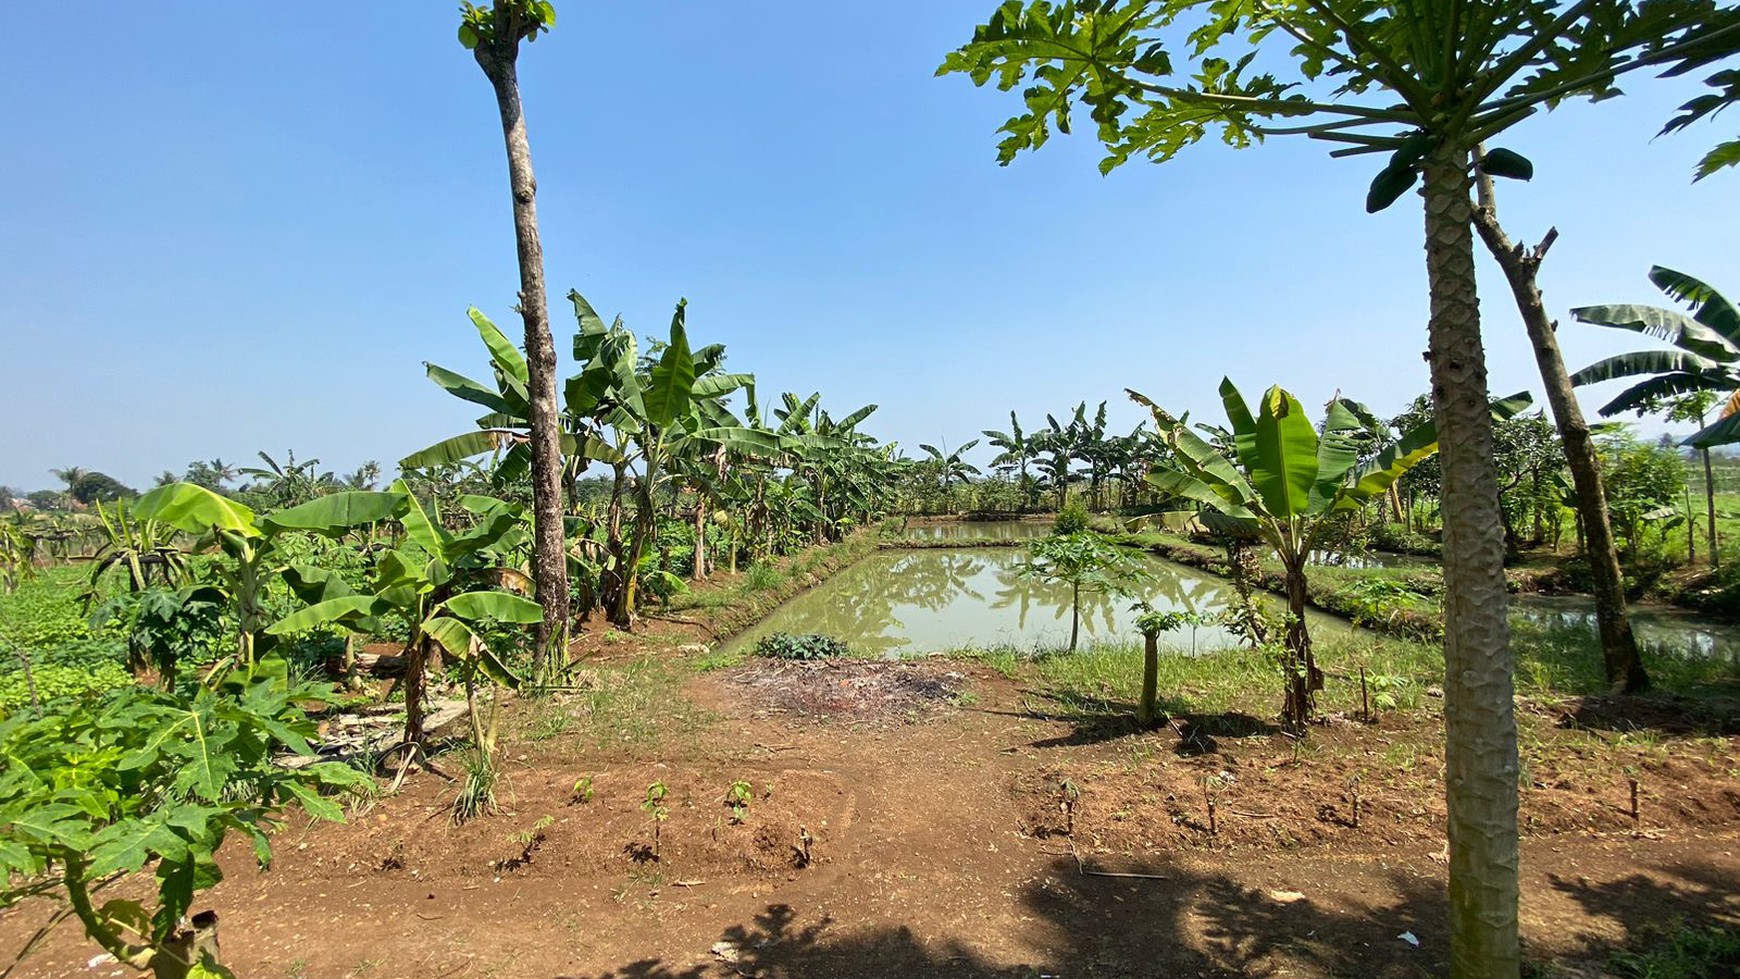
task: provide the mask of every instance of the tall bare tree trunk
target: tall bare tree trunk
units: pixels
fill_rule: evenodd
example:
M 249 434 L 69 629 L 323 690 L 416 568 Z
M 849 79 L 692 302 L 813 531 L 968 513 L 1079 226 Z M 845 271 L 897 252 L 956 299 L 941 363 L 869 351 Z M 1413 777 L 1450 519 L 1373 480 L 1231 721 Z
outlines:
M 537 634 L 536 660 L 540 673 L 547 668 L 553 650 L 565 660 L 570 597 L 565 548 L 562 496 L 561 418 L 557 401 L 556 354 L 549 323 L 535 201 L 536 186 L 517 78 L 517 57 L 519 50 L 519 15 L 512 4 L 497 0 L 494 8 L 496 32 L 473 48 L 476 59 L 495 91 L 507 151 L 520 279 L 519 310 L 523 318 L 528 374 L 528 392 L 534 522 L 534 583 L 544 613 Z
M 1701 451 L 1706 482 L 1705 491 L 1707 516 L 1709 561 L 1712 568 L 1719 567 L 1719 555 L 1714 498 L 1715 494 L 1713 479 L 1713 469 L 1710 450 L 1702 447 Z
M 1429 360 L 1443 479 L 1441 507 L 1444 537 L 1446 781 L 1448 819 L 1451 976 L 1455 979 L 1514 979 L 1520 974 L 1517 744 L 1513 697 L 1513 662 L 1508 633 L 1508 599 L 1503 572 L 1504 544 L 1474 259 L 1468 151 L 1448 144 L 1435 149 L 1426 164 L 1424 193 L 1427 266 L 1430 291 Z
M 1512 243 L 1498 221 L 1490 177 L 1482 175 L 1479 181 L 1480 206 L 1474 212 L 1475 225 L 1488 248 L 1505 273 L 1529 337 L 1575 486 L 1595 593 L 1596 617 L 1602 646 L 1606 680 L 1613 693 L 1628 693 L 1646 689 L 1648 683 L 1627 611 L 1622 576 L 1596 451 L 1556 340 L 1556 325 L 1548 316 L 1537 281 L 1539 266 L 1558 234 L 1553 228 L 1533 250 Z

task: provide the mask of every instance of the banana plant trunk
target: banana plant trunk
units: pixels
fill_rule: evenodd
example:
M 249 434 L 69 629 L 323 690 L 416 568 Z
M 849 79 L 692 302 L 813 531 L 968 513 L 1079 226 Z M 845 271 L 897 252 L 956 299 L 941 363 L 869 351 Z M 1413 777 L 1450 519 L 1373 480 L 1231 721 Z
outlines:
M 706 502 L 703 490 L 697 485 L 697 495 L 694 530 L 694 541 L 693 578 L 697 581 L 705 581 L 708 577 L 708 568 L 706 534 Z
M 1282 714 L 1284 728 L 1294 732 L 1303 732 L 1314 710 L 1314 692 L 1322 686 L 1322 676 L 1315 663 L 1305 615 L 1308 596 L 1308 586 L 1304 572 L 1306 553 L 1284 554 L 1285 580 L 1289 613 L 1284 642 L 1285 660 L 1285 697 Z
M 1517 744 L 1513 699 L 1513 663 L 1508 634 L 1508 601 L 1503 572 L 1504 546 L 1485 358 L 1481 337 L 1473 242 L 1468 149 L 1445 143 L 1425 163 L 1424 216 L 1430 303 L 1428 356 L 1443 478 L 1441 506 L 1444 548 L 1446 777 L 1449 861 L 1450 973 L 1453 979 L 1514 979 L 1521 973 L 1518 927 Z
M 1490 177 L 1482 175 L 1479 180 L 1480 205 L 1474 212 L 1475 227 L 1504 272 L 1527 331 L 1573 479 L 1595 594 L 1596 618 L 1602 647 L 1606 682 L 1613 693 L 1631 693 L 1646 689 L 1649 683 L 1629 619 L 1621 571 L 1595 445 L 1578 402 L 1556 338 L 1556 325 L 1549 317 L 1538 284 L 1539 267 L 1558 232 L 1551 230 L 1538 247 L 1530 250 L 1513 243 L 1498 222 Z
M 536 186 L 517 77 L 518 36 L 504 27 L 484 40 L 473 49 L 477 61 L 494 89 L 507 151 L 520 279 L 519 306 L 524 324 L 534 523 L 534 583 L 544 615 L 537 631 L 535 659 L 540 674 L 546 669 L 553 652 L 565 660 L 570 598 L 564 535 L 562 491 L 561 417 L 557 401 L 556 354 L 548 317 L 542 253 L 535 206 Z M 496 4 L 499 24 L 502 4 Z

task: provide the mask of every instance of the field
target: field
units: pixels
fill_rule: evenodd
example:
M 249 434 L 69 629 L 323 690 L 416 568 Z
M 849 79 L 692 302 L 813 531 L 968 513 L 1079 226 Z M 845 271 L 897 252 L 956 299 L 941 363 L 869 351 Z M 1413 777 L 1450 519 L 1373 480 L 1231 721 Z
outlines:
M 227 879 L 203 899 L 220 912 L 225 962 L 252 976 L 644 976 L 1421 975 L 1444 964 L 1442 725 L 1435 650 L 1375 636 L 1326 643 L 1325 666 L 1342 677 L 1358 666 L 1391 680 L 1374 703 L 1345 681 L 1325 689 L 1322 722 L 1302 741 L 1272 725 L 1272 665 L 1259 653 L 1163 658 L 1164 726 L 1148 733 L 1129 720 L 1140 652 L 1117 644 L 1029 661 L 1002 650 L 956 652 L 907 662 L 722 660 L 701 650 L 701 629 L 656 619 L 637 636 L 606 632 L 565 691 L 511 700 L 496 815 L 452 824 L 452 785 L 433 773 L 352 808 L 342 826 L 294 821 L 276 834 L 273 869 L 257 874 L 242 848 L 224 850 Z M 1671 693 L 1627 702 L 1534 688 L 1521 701 L 1526 948 L 1543 975 L 1569 975 L 1740 917 L 1732 881 L 1740 871 L 1740 703 L 1703 685 L 1695 701 Z M 45 977 L 109 972 L 73 928 L 64 928 L 13 974 Z M 746 583 L 728 574 L 689 598 L 689 615 L 734 607 Z M 0 936 L 16 947 L 52 908 L 29 901 L 6 913 Z M 663 821 L 645 806 L 653 783 L 666 787 Z M 436 755 L 434 770 L 454 774 L 459 755 Z M 1588 662 L 1560 674 L 1588 676 Z

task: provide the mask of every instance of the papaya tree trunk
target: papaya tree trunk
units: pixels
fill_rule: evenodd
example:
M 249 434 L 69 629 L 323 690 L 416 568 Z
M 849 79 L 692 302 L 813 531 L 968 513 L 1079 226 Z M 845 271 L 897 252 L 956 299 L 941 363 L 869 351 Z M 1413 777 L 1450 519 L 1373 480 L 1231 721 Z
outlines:
M 497 30 L 473 49 L 476 59 L 494 89 L 507 151 L 520 279 L 519 306 L 524 325 L 534 522 L 534 581 L 543 616 L 537 631 L 535 661 L 541 674 L 555 651 L 565 660 L 569 603 L 562 497 L 561 417 L 557 401 L 556 354 L 548 317 L 542 253 L 535 205 L 536 187 L 517 77 L 518 36 L 515 16 L 507 16 L 505 3 L 498 0 L 495 11 Z
M 1479 183 L 1480 206 L 1474 212 L 1475 225 L 1488 249 L 1504 271 L 1524 323 L 1571 472 L 1584 533 L 1586 555 L 1590 565 L 1606 680 L 1613 693 L 1628 693 L 1645 689 L 1649 685 L 1627 611 L 1621 571 L 1595 446 L 1576 397 L 1556 339 L 1556 324 L 1549 319 L 1537 279 L 1540 265 L 1558 234 L 1553 228 L 1533 250 L 1513 243 L 1498 222 L 1490 177 L 1482 176 Z
M 1138 710 L 1138 722 L 1141 727 L 1146 728 L 1154 726 L 1157 720 L 1158 634 L 1148 631 L 1144 636 L 1144 654 L 1143 677 Z
M 1079 634 L 1080 612 L 1080 582 L 1072 582 L 1072 609 L 1071 632 L 1069 648 L 1069 653 L 1077 652 Z
M 1446 777 L 1449 861 L 1450 962 L 1452 979 L 1516 979 L 1521 970 L 1518 928 L 1517 741 L 1513 701 L 1513 663 L 1507 621 L 1508 599 L 1503 571 L 1504 546 L 1485 358 L 1481 337 L 1473 243 L 1469 153 L 1465 147 L 1442 145 L 1427 159 L 1423 194 L 1430 305 L 1428 356 L 1443 478 L 1440 506 L 1444 552 Z

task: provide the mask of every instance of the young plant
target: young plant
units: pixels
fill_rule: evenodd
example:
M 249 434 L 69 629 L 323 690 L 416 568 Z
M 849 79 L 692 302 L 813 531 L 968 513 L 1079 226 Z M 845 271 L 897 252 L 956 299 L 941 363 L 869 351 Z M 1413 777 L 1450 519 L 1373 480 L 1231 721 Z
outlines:
M 753 798 L 753 790 L 751 784 L 746 781 L 739 780 L 732 783 L 726 793 L 725 802 L 732 812 L 732 822 L 739 824 L 743 822 L 743 818 Z
M 1330 402 L 1322 426 L 1314 426 L 1297 398 L 1277 386 L 1266 391 L 1255 414 L 1229 379 L 1223 379 L 1220 391 L 1229 420 L 1235 452 L 1231 461 L 1175 417 L 1141 394 L 1130 390 L 1129 397 L 1150 409 L 1158 432 L 1171 451 L 1174 467 L 1151 469 L 1146 481 L 1164 495 L 1204 507 L 1201 517 L 1213 530 L 1261 538 L 1278 556 L 1284 568 L 1289 614 L 1282 664 L 1287 686 L 1281 719 L 1289 731 L 1302 731 L 1313 711 L 1315 692 L 1323 686 L 1304 618 L 1308 597 L 1305 567 L 1310 554 L 1343 514 L 1355 510 L 1387 491 L 1398 478 L 1439 451 L 1435 426 L 1429 422 L 1412 429 L 1362 467 L 1359 440 L 1372 413 L 1361 404 L 1339 397 Z M 1491 406 L 1494 417 L 1509 418 L 1529 403 L 1529 395 L 1522 393 Z
M 591 802 L 595 795 L 593 776 L 583 776 L 574 783 L 571 798 L 574 802 L 583 804 Z
M 62 902 L 95 942 L 122 963 L 160 978 L 223 975 L 213 942 L 200 941 L 209 930 L 184 925 L 197 895 L 222 879 L 215 854 L 231 831 L 249 836 L 262 866 L 271 858 L 269 831 L 292 806 L 320 819 L 342 820 L 341 806 L 321 794 L 328 790 L 358 791 L 372 785 L 367 776 L 341 763 L 319 762 L 298 769 L 277 765 L 271 756 L 282 748 L 312 756 L 307 739 L 316 729 L 299 706 L 324 700 L 325 690 L 289 682 L 285 661 L 270 657 L 183 693 L 133 686 L 40 718 L 19 714 L 0 722 L 0 755 L 9 759 L 0 790 L 0 907 L 34 894 Z M 97 892 L 118 876 L 148 870 L 156 880 L 154 898 L 97 900 Z
M 652 858 L 656 860 L 660 859 L 661 825 L 668 817 L 668 809 L 665 803 L 668 796 L 668 789 L 662 781 L 653 783 L 647 788 L 641 808 L 648 813 L 652 823 L 653 837 Z
M 1146 577 L 1140 566 L 1121 549 L 1107 543 L 1095 533 L 1084 530 L 1037 539 L 1030 546 L 1030 559 L 1018 569 L 1023 576 L 1067 584 L 1071 591 L 1071 632 L 1068 650 L 1072 653 L 1078 649 L 1081 595 L 1084 590 L 1124 595 L 1138 582 Z

